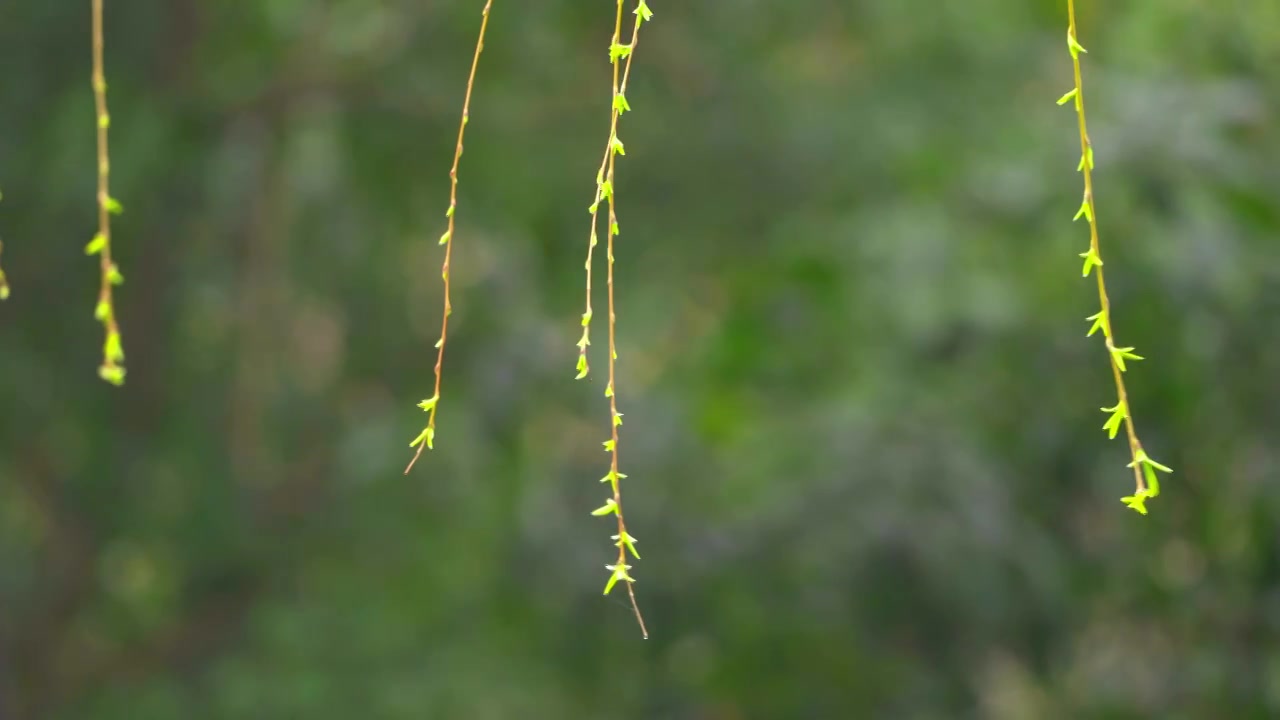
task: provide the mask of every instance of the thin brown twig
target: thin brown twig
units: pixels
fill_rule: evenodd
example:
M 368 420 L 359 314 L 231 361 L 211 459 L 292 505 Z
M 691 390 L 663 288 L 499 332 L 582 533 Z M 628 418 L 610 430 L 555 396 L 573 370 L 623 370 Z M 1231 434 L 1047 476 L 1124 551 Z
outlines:
M 434 439 L 436 408 L 440 398 L 442 368 L 449 318 L 452 311 L 450 296 L 450 263 L 453 240 L 455 214 L 457 203 L 458 168 L 463 151 L 463 142 L 466 127 L 469 121 L 469 105 L 480 56 L 484 46 L 484 37 L 493 0 L 487 0 L 482 12 L 482 21 L 477 40 L 466 88 L 453 163 L 450 173 L 451 187 L 449 208 L 447 212 L 448 224 L 444 237 L 445 255 L 442 267 L 443 295 L 442 329 L 437 346 L 438 352 L 437 361 L 434 367 L 435 381 L 433 397 L 425 402 L 429 416 L 427 427 L 416 443 L 416 452 L 404 471 L 407 476 L 421 455 L 424 447 L 431 447 Z

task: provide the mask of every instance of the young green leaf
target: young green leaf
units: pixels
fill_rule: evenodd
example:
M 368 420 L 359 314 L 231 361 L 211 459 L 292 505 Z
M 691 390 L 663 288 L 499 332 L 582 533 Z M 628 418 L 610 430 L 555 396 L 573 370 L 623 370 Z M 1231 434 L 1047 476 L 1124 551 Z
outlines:
M 599 481 L 602 483 L 608 482 L 615 485 L 617 481 L 621 479 L 625 479 L 628 475 L 611 470 Z
M 624 530 L 618 535 L 611 536 L 615 541 L 615 546 L 620 548 L 625 547 L 637 559 L 641 559 L 634 545 L 637 540 Z
M 1136 361 L 1146 359 L 1133 353 L 1134 347 L 1116 348 L 1112 347 L 1110 350 L 1118 368 L 1121 372 L 1125 372 L 1127 368 L 1125 364 L 1126 359 Z
M 1160 489 L 1159 482 L 1156 470 L 1172 474 L 1172 469 L 1150 458 L 1142 448 L 1136 452 L 1134 460 L 1126 466 L 1131 468 L 1140 465 L 1143 473 L 1149 497 L 1155 497 L 1159 495 Z
M 1074 57 L 1078 57 L 1079 54 L 1087 54 L 1087 50 L 1079 44 L 1074 35 L 1069 29 L 1068 32 L 1068 44 L 1070 53 Z
M 1094 266 L 1101 266 L 1104 264 L 1095 249 L 1091 248 L 1087 251 L 1078 255 L 1084 259 L 1082 274 L 1083 277 L 1087 277 Z
M 640 21 L 646 22 L 651 20 L 653 16 L 652 12 L 645 1 L 646 0 L 640 0 L 638 7 L 634 10 L 634 14 L 640 17 Z
M 1145 502 L 1149 497 L 1145 492 L 1141 492 L 1134 495 L 1121 498 L 1127 506 L 1143 515 L 1147 515 L 1148 512 L 1145 506 Z
M 104 345 L 104 356 L 110 365 L 123 362 L 125 358 L 122 346 L 121 338 L 118 332 L 110 331 L 107 335 Z
M 1086 318 L 1087 321 L 1092 321 L 1093 323 L 1090 329 L 1086 335 L 1086 337 L 1090 337 L 1099 330 L 1104 330 L 1104 336 L 1105 334 L 1105 311 L 1099 311 L 1099 312 Z
M 624 564 L 617 565 L 606 565 L 606 569 L 610 570 L 612 574 L 605 587 L 603 594 L 608 595 L 611 590 L 619 580 L 624 580 L 629 583 L 634 581 L 627 572 L 631 566 Z
M 433 449 L 433 443 L 435 432 L 434 427 L 428 426 L 415 439 L 410 445 L 411 448 L 419 446 L 425 442 L 428 449 Z
M 611 45 L 609 54 L 611 63 L 615 63 L 620 59 L 626 58 L 632 52 L 632 46 L 618 43 L 615 43 Z
M 119 366 L 103 364 L 99 369 L 99 375 L 101 379 L 114 385 L 119 386 L 123 385 L 125 378 L 125 369 Z
M 1114 439 L 1119 431 L 1122 422 L 1127 416 L 1127 412 L 1124 403 L 1118 403 L 1113 407 L 1100 409 L 1104 412 L 1112 413 L 1102 428 L 1108 432 L 1110 439 Z
M 1093 221 L 1091 205 L 1086 197 L 1082 202 L 1082 203 L 1076 214 L 1073 218 L 1073 222 L 1078 220 L 1082 217 L 1086 218 L 1087 221 L 1091 222 Z

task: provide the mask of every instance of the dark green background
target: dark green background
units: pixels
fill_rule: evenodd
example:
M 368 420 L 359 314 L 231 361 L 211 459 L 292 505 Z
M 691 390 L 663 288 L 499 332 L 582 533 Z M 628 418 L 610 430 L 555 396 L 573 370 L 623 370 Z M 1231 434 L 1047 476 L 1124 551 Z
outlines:
M 127 280 L 117 297 L 130 375 L 120 390 L 98 381 L 97 265 L 81 251 L 95 229 L 89 2 L 25 1 L 0 5 L 0 234 L 14 296 L 0 308 L 0 689 L 6 719 L 403 718 L 923 719 L 1260 718 L 1280 716 L 1280 346 L 1280 6 L 1274 0 L 1079 2 L 1102 240 L 1119 340 L 1147 357 L 1127 374 L 1137 426 L 1150 454 L 1175 468 L 1146 518 L 1119 503 L 1133 489 L 1126 448 L 1100 430 L 1114 395 L 1100 338 L 1084 338 L 1097 296 L 1079 270 L 1088 230 L 1070 221 L 1081 194 L 1074 113 L 1053 101 L 1071 87 L 1064 3 L 1020 0 L 652 2 L 633 68 L 618 176 L 619 389 L 628 522 L 644 558 L 633 569 L 653 639 L 642 641 L 621 593 L 601 599 L 614 527 L 589 514 L 605 497 L 604 292 L 598 294 L 592 379 L 573 382 L 591 193 L 608 126 L 610 0 L 496 0 L 463 156 L 453 279 L 456 292 L 436 450 L 402 476 L 432 386 L 448 169 L 481 0 L 108 1 L 107 29 L 117 256 Z

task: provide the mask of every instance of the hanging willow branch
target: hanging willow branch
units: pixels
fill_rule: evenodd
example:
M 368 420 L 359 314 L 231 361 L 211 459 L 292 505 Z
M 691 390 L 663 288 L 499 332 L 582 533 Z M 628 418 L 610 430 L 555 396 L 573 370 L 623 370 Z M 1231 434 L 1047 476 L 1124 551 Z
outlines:
M 448 220 L 446 232 L 441 236 L 439 243 L 445 247 L 445 255 L 441 272 L 443 284 L 443 306 L 441 334 L 435 346 L 438 351 L 437 360 L 434 367 L 435 381 L 433 396 L 417 405 L 429 414 L 427 426 L 409 446 L 418 448 L 404 471 L 407 475 L 421 455 L 424 447 L 432 449 L 434 444 L 436 411 L 441 395 L 441 381 L 443 360 L 449 320 L 452 310 L 450 298 L 450 262 L 454 231 L 454 222 L 457 204 L 458 169 L 463 150 L 463 142 L 466 127 L 469 121 L 469 105 L 479 60 L 484 46 L 484 37 L 493 0 L 487 0 L 482 12 L 482 20 L 466 88 L 453 163 L 450 173 L 451 188 L 449 205 L 446 214 Z
M 619 534 L 612 536 L 619 553 L 615 563 L 606 567 L 611 573 L 604 589 L 606 596 L 619 581 L 625 582 L 633 611 L 644 637 L 649 637 L 633 589 L 634 580 L 629 573 L 631 566 L 626 562 L 628 552 L 639 560 L 635 545 L 636 539 L 627 532 L 623 512 L 619 481 L 627 476 L 619 471 L 618 444 L 622 415 L 617 408 L 616 365 L 614 273 L 614 239 L 620 232 L 615 206 L 616 190 L 614 178 L 616 156 L 625 154 L 625 149 L 617 134 L 618 116 L 631 109 L 624 94 L 641 23 L 651 19 L 653 14 L 644 0 L 640 0 L 634 12 L 635 18 L 630 44 L 623 45 L 620 40 L 625 0 L 618 0 L 616 22 L 609 50 L 610 60 L 613 66 L 611 125 L 603 161 L 597 175 L 597 188 L 595 198 L 589 209 L 592 217 L 587 264 L 587 306 L 582 318 L 583 336 L 579 342 L 578 379 L 586 377 L 589 369 L 586 359 L 591 315 L 590 295 L 592 250 L 597 243 L 596 228 L 600 201 L 608 201 L 607 254 L 608 320 L 608 383 L 604 392 L 610 403 L 611 439 L 602 443 L 611 456 L 610 470 L 600 481 L 610 483 L 612 494 L 603 506 L 592 512 L 596 516 L 615 515 Z M 626 62 L 620 78 L 620 63 L 624 58 Z
M 1095 275 L 1100 305 L 1099 312 L 1087 318 L 1093 324 L 1086 336 L 1091 336 L 1100 330 L 1103 335 L 1117 394 L 1116 405 L 1101 409 L 1110 416 L 1102 428 L 1114 439 L 1123 424 L 1132 458 L 1130 465 L 1135 479 L 1135 494 L 1121 498 L 1127 506 L 1142 514 L 1148 514 L 1144 502 L 1159 495 L 1159 483 L 1156 470 L 1168 473 L 1172 470 L 1148 457 L 1138 438 L 1124 382 L 1127 361 L 1137 361 L 1145 358 L 1134 353 L 1135 347 L 1119 347 L 1113 334 L 1111 308 L 1104 278 L 1103 263 L 1100 247 L 1093 184 L 1094 154 L 1087 129 L 1080 59 L 1080 55 L 1088 52 L 1078 43 L 1074 0 L 1068 0 L 1068 46 L 1072 61 L 1075 86 L 1058 100 L 1059 105 L 1074 101 L 1078 119 L 1081 153 L 1078 169 L 1083 175 L 1084 190 L 1082 202 L 1074 220 L 1085 218 L 1089 224 L 1090 242 L 1088 250 L 1079 255 L 1084 258 L 1083 274 L 1086 278 L 1092 271 Z
M 124 354 L 113 302 L 113 287 L 123 283 L 123 277 L 112 258 L 110 215 L 122 213 L 122 205 L 111 196 L 109 190 L 109 170 L 108 132 L 110 123 L 106 97 L 107 87 L 104 68 L 103 13 L 103 0 L 92 0 L 92 51 L 93 59 L 92 82 L 95 99 L 97 134 L 97 183 L 98 231 L 86 248 L 86 254 L 99 256 L 101 276 L 99 297 L 95 309 L 95 317 L 103 324 L 105 331 L 103 362 L 99 369 L 101 379 L 116 385 L 122 385 L 125 379 Z

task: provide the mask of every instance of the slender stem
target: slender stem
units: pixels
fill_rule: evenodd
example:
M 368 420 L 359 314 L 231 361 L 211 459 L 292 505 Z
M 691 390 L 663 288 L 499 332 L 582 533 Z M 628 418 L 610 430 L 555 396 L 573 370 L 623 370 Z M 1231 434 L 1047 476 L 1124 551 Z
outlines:
M 1087 129 L 1081 68 L 1079 53 L 1072 51 L 1072 58 L 1075 87 L 1075 96 L 1082 155 L 1081 167 L 1084 185 L 1084 202 L 1088 208 L 1086 215 L 1090 230 L 1090 251 L 1099 262 L 1092 268 L 1095 274 L 1101 310 L 1100 319 L 1120 406 L 1124 411 L 1124 422 L 1129 448 L 1134 461 L 1133 468 L 1137 492 L 1145 491 L 1142 464 L 1139 460 L 1142 447 L 1138 438 L 1129 403 L 1122 370 L 1117 357 L 1111 321 L 1111 309 L 1104 277 L 1092 180 L 1093 152 Z M 1068 0 L 1069 35 L 1074 42 L 1077 38 L 1077 30 L 1074 0 Z
M 451 187 L 447 229 L 443 239 L 445 247 L 445 256 L 442 267 L 443 293 L 443 305 L 441 334 L 437 344 L 438 354 L 434 370 L 435 378 L 434 393 L 428 408 L 429 417 L 427 428 L 416 444 L 417 450 L 404 472 L 407 476 L 421 455 L 424 448 L 431 446 L 435 428 L 436 410 L 440 396 L 444 351 L 447 338 L 448 321 L 452 311 L 450 293 L 450 261 L 453 241 L 457 200 L 458 170 L 462 154 L 465 130 L 469 120 L 469 105 L 479 60 L 484 46 L 484 38 L 493 0 L 487 0 L 482 12 L 482 20 L 467 83 L 453 162 L 450 172 Z
M 620 82 L 618 78 L 618 62 L 613 62 L 613 76 L 614 100 L 611 110 L 610 132 L 597 174 L 596 192 L 590 208 L 591 218 L 591 227 L 585 267 L 586 280 L 585 287 L 585 310 L 582 321 L 583 333 L 579 342 L 578 379 L 586 377 L 589 371 L 587 348 L 590 344 L 590 324 L 592 317 L 592 272 L 594 249 L 598 242 L 597 230 L 599 204 L 605 200 L 605 180 L 608 179 L 608 187 L 612 188 L 612 178 L 611 161 L 614 154 L 614 141 L 617 136 L 618 120 L 623 111 L 618 107 L 617 99 L 620 95 L 624 97 L 634 54 L 627 54 Z M 612 39 L 613 45 L 619 42 L 621 33 L 622 3 L 619 2 L 617 22 Z M 634 49 L 638 39 L 638 32 L 641 22 L 638 18 L 631 37 L 630 47 Z
M 625 89 L 642 19 L 637 15 L 623 73 L 620 78 L 621 58 L 613 60 L 613 106 L 608 146 L 605 154 L 604 179 L 610 189 L 606 194 L 598 191 L 597 204 L 600 194 L 604 194 L 608 203 L 608 222 L 606 248 L 607 262 L 608 332 L 608 396 L 610 404 L 611 441 L 610 446 L 611 457 L 610 474 L 618 531 L 618 555 L 615 568 L 624 568 L 624 578 L 630 603 L 644 638 L 648 639 L 648 633 L 634 593 L 633 580 L 625 570 L 630 537 L 626 528 L 620 489 L 622 475 L 619 471 L 619 430 L 621 416 L 617 409 L 616 362 L 616 316 L 614 272 L 614 240 L 618 233 L 618 225 L 615 202 L 616 197 L 615 170 L 618 118 L 621 112 L 616 98 L 625 95 Z M 618 0 L 617 16 L 611 47 L 620 43 L 624 0 Z M 595 214 L 593 210 L 592 245 L 595 240 Z
M 103 363 L 98 372 L 104 380 L 118 385 L 123 383 L 125 371 L 121 364 L 124 358 L 120 334 L 113 304 L 113 285 L 121 281 L 119 271 L 112 258 L 110 214 L 120 210 L 110 195 L 108 134 L 110 122 L 106 96 L 107 88 L 104 63 L 103 0 L 92 0 L 92 52 L 93 58 L 92 83 L 95 99 L 97 134 L 97 183 L 98 231 L 93 244 L 99 257 L 101 274 L 100 289 L 95 315 L 104 326 L 106 333 Z
M 10 296 L 10 290 L 2 265 L 0 265 L 0 301 L 5 300 Z M 0 240 L 0 256 L 3 252 L 3 242 Z

